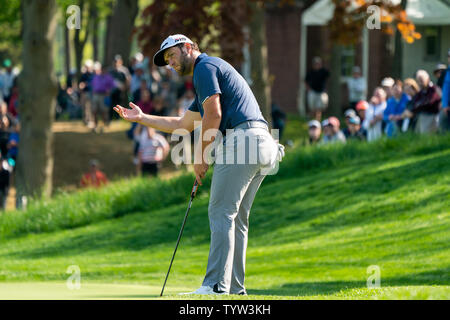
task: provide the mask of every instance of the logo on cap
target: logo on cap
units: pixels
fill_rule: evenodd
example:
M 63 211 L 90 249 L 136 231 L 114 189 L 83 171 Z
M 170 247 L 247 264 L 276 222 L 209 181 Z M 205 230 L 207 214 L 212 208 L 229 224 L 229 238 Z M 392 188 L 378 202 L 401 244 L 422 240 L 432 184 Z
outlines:
M 169 45 L 168 44 L 168 41 L 167 41 L 163 43 L 161 47 L 162 50 L 165 46 Z

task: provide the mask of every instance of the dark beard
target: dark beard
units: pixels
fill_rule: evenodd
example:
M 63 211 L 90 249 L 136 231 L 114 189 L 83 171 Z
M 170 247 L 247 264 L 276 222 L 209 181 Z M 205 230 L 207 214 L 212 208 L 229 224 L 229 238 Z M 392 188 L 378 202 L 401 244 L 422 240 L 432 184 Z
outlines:
M 189 66 L 188 64 L 189 64 L 187 57 L 187 55 L 184 51 L 180 49 L 181 51 L 180 64 L 179 68 L 180 67 L 179 75 L 183 76 L 188 74 Z

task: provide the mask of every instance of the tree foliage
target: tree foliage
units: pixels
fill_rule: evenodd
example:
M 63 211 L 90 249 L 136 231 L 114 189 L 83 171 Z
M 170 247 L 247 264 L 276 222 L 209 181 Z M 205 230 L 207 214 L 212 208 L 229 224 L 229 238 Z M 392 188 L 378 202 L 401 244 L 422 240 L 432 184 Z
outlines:
M 182 32 L 190 37 L 194 41 L 198 43 L 208 34 L 210 39 L 205 45 L 207 46 L 216 40 L 211 35 L 211 26 L 216 25 L 218 17 L 218 11 L 217 9 L 218 1 L 208 0 L 156 0 L 142 11 L 142 15 L 145 22 L 138 28 L 134 31 L 137 33 L 138 41 L 145 55 L 152 56 L 159 48 L 161 43 L 168 35 Z
M 234 66 L 239 68 L 243 61 L 243 55 L 242 48 L 247 41 L 251 46 L 251 36 L 248 40 L 244 33 L 244 27 L 249 25 L 252 13 L 252 3 L 261 8 L 268 6 L 276 6 L 280 7 L 292 5 L 298 2 L 308 6 L 314 1 L 308 0 L 235 0 L 154 0 L 152 4 L 145 8 L 142 13 L 142 18 L 145 22 L 135 29 L 139 43 L 145 55 L 152 56 L 159 48 L 161 43 L 168 35 L 182 32 L 187 35 L 194 41 L 201 45 L 201 49 L 210 49 L 214 46 L 219 47 L 221 56 L 223 58 Z
M 73 47 L 75 51 L 75 63 L 78 77 L 79 77 L 84 48 L 89 38 L 98 36 L 98 21 L 108 18 L 106 17 L 111 14 L 111 5 L 114 0 L 105 0 L 101 1 L 91 0 L 57 0 L 57 4 L 62 18 L 60 22 L 65 29 L 66 27 L 66 20 L 68 16 L 66 11 L 70 5 L 77 5 L 80 9 L 80 29 L 69 30 L 69 34 L 74 34 L 70 38 L 73 43 Z
M 23 196 L 50 196 L 52 189 L 53 150 L 53 133 L 51 129 L 54 117 L 57 89 L 56 78 L 53 71 L 54 57 L 52 46 L 55 34 L 57 22 L 56 16 L 57 8 L 55 0 L 46 1 L 23 1 L 22 63 L 23 67 L 18 79 L 19 91 L 20 122 L 21 126 L 19 146 L 20 153 L 17 159 L 16 187 L 19 199 Z
M 21 32 L 22 28 L 21 13 L 21 6 L 19 1 L 2 1 L 0 13 L 0 60 L 3 61 L 3 59 L 8 58 L 12 59 L 14 62 L 18 62 L 21 50 Z
M 415 31 L 415 26 L 408 18 L 405 10 L 402 4 L 395 5 L 389 0 L 332 0 L 335 6 L 334 15 L 329 24 L 332 39 L 338 43 L 346 45 L 354 43 L 360 39 L 362 30 L 366 25 L 367 18 L 371 15 L 370 7 L 375 6 L 379 8 L 381 29 L 383 32 L 393 35 L 396 28 L 399 31 L 404 40 L 409 43 L 421 38 L 421 34 Z

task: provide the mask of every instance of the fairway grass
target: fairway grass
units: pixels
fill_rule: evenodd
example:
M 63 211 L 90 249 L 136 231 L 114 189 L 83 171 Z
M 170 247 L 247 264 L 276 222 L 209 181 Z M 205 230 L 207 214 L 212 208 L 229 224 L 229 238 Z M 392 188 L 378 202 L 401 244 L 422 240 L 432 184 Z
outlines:
M 246 286 L 250 296 L 178 296 L 179 292 L 191 292 L 200 286 L 205 272 L 209 247 L 209 226 L 207 216 L 209 181 L 205 181 L 193 203 L 179 248 L 166 286 L 164 299 L 450 299 L 450 136 L 437 138 L 417 138 L 405 146 L 405 140 L 378 142 L 372 145 L 348 145 L 328 148 L 289 150 L 277 176 L 267 177 L 256 197 L 250 218 L 249 244 L 247 253 Z M 177 178 L 158 187 L 156 180 L 147 185 L 142 180 L 124 181 L 98 192 L 92 191 L 86 196 L 77 194 L 63 196 L 23 214 L 12 212 L 0 217 L 0 230 L 6 230 L 0 241 L 0 299 L 158 299 L 186 208 L 193 176 Z M 81 289 L 72 291 L 67 286 L 68 268 L 75 265 L 80 269 Z M 380 288 L 368 288 L 368 281 L 373 274 L 371 266 L 379 270 Z M 78 202 L 83 211 L 79 217 L 75 207 L 68 216 L 63 210 Z M 54 224 L 48 231 L 39 224 L 49 220 Z M 92 208 L 96 218 L 89 219 L 87 207 Z M 45 220 L 46 208 L 51 208 L 51 217 Z M 33 221 L 34 214 L 39 216 L 39 222 Z M 148 200 L 140 201 L 148 192 Z

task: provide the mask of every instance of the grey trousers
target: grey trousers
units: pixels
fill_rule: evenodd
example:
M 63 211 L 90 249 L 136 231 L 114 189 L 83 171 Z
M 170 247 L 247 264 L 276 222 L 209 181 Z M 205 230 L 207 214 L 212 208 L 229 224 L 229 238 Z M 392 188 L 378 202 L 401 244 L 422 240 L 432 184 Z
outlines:
M 258 157 L 257 163 L 234 164 L 220 163 L 215 164 L 212 178 L 211 193 L 208 212 L 211 234 L 211 239 L 208 263 L 203 285 L 212 287 L 217 284 L 219 290 L 233 294 L 237 294 L 245 290 L 244 284 L 245 272 L 246 252 L 248 240 L 249 214 L 256 194 L 264 178 L 263 164 L 277 156 L 278 145 L 266 130 L 258 128 L 245 129 L 245 134 L 258 137 L 257 147 Z M 239 142 L 234 142 L 234 150 L 227 147 L 225 152 L 236 152 L 239 148 Z M 245 149 L 248 155 L 249 149 L 246 144 Z

